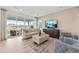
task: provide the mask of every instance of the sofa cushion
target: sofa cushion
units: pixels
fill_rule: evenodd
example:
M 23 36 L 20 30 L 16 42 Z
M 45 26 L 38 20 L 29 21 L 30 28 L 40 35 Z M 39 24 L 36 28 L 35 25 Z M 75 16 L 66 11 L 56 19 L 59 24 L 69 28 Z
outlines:
M 55 52 L 58 53 L 65 53 L 67 50 L 68 52 L 68 50 L 65 44 L 64 46 L 61 42 L 61 45 L 60 43 L 56 43 L 55 48 Z
M 62 33 L 64 37 L 72 37 L 71 33 Z
M 64 39 L 64 37 L 68 37 L 72 38 L 72 34 L 71 33 L 61 32 L 60 35 L 60 40 L 63 41 Z
M 72 45 L 76 43 L 78 41 L 75 40 L 71 37 L 64 37 L 64 40 L 63 41 L 68 44 Z
M 78 40 L 79 39 L 77 35 L 73 35 L 73 39 Z
M 77 46 L 68 44 L 63 42 L 59 40 L 54 39 L 56 40 L 54 40 L 55 44 L 54 43 L 55 47 L 55 52 L 60 53 L 79 53 L 79 47 Z

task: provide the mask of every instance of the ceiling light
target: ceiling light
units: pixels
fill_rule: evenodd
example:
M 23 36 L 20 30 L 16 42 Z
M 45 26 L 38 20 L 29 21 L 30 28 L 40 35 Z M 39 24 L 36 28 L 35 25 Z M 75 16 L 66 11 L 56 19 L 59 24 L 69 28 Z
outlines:
M 77 15 L 78 17 L 79 15 L 79 14 Z
M 23 9 L 19 9 L 19 11 L 23 11 Z
M 18 11 L 23 11 L 23 9 L 19 9 L 18 7 L 14 7 L 17 11 L 20 10 Z

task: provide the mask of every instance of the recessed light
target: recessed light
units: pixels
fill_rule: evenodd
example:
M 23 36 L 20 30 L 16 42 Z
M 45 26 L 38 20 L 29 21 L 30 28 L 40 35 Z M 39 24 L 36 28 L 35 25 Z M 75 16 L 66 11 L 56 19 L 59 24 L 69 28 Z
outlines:
M 23 9 L 19 9 L 19 11 L 23 11 Z
M 24 10 L 22 9 L 17 8 L 19 7 L 13 7 L 18 11 L 19 9 L 20 12 Z

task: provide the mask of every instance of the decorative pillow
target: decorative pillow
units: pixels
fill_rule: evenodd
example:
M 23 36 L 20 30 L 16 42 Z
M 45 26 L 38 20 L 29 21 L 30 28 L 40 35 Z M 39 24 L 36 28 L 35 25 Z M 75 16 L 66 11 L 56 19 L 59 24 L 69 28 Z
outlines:
M 78 40 L 79 39 L 77 35 L 73 35 L 73 39 L 74 39 Z
M 60 34 L 60 38 L 62 42 L 64 39 L 64 37 L 68 37 L 72 38 L 72 34 L 71 33 L 61 32 Z
M 70 33 L 64 33 L 64 37 L 72 37 L 72 34 Z

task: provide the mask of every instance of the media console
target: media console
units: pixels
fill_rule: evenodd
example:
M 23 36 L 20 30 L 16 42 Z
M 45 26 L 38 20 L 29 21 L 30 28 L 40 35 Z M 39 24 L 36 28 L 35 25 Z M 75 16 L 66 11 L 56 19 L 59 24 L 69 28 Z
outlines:
M 56 29 L 43 29 L 43 33 L 44 32 L 47 34 L 49 34 L 49 36 L 55 38 L 59 39 L 60 34 L 60 30 Z

